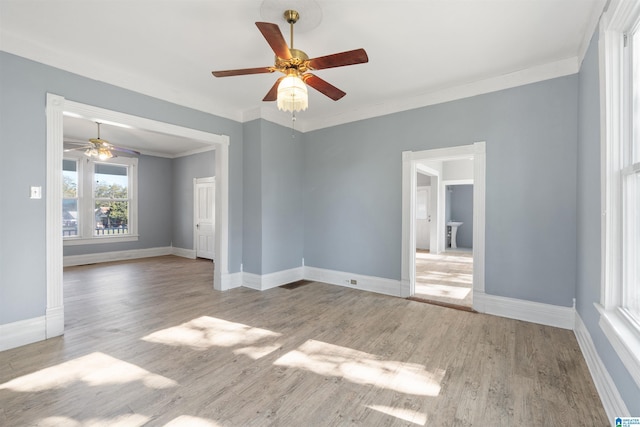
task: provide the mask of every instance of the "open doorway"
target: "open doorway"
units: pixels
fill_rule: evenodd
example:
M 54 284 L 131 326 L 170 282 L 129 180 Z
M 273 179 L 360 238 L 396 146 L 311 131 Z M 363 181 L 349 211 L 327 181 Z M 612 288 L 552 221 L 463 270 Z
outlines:
M 477 143 L 472 145 L 441 149 L 403 153 L 403 237 L 402 270 L 403 296 L 450 306 L 473 309 L 473 292 L 484 293 L 484 194 L 485 172 L 485 143 Z
M 416 254 L 415 291 L 411 298 L 421 301 L 463 309 L 471 309 L 473 299 L 473 168 L 472 159 L 446 161 L 442 163 L 446 183 L 448 177 L 454 168 L 461 167 L 465 175 L 469 177 L 470 184 L 445 184 L 445 242 L 443 251 L 432 250 L 426 245 L 422 222 L 430 225 L 432 216 L 430 200 L 424 200 L 423 192 L 429 194 L 431 190 L 430 186 L 424 187 L 419 184 L 426 181 L 418 171 L 416 202 Z
M 229 136 L 219 135 L 104 109 L 67 100 L 59 95 L 47 94 L 47 180 L 46 211 L 47 233 L 46 237 L 47 283 L 46 339 L 64 334 L 63 276 L 63 259 L 62 254 L 63 240 L 62 195 L 63 143 L 63 116 L 91 118 L 99 118 L 102 123 L 110 122 L 128 126 L 137 129 L 204 141 L 215 148 L 215 174 L 216 178 L 215 197 L 215 250 L 217 261 L 212 280 L 214 290 L 226 290 L 231 285 L 228 270 L 228 201 L 229 185 L 228 181 L 229 143 Z

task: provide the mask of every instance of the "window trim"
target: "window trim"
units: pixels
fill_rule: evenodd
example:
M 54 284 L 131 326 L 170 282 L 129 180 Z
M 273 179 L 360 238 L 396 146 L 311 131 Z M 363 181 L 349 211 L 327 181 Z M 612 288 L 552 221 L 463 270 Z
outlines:
M 600 304 L 595 304 L 600 314 L 599 324 L 605 335 L 638 386 L 640 386 L 640 328 L 625 312 L 622 307 L 623 295 L 623 273 L 622 257 L 623 253 L 622 228 L 622 176 L 621 171 L 624 164 L 624 139 L 628 132 L 628 100 L 625 94 L 626 63 L 624 47 L 625 34 L 635 29 L 640 18 L 640 3 L 633 0 L 612 1 L 601 20 L 599 45 L 600 70 L 601 134 L 601 245 L 601 261 L 602 267 Z
M 63 245 L 67 246 L 88 245 L 121 242 L 130 242 L 139 240 L 138 227 L 138 159 L 127 157 L 116 157 L 105 160 L 93 160 L 85 156 L 81 153 L 65 153 L 63 159 L 72 159 L 78 161 L 79 182 L 78 187 L 79 211 L 81 233 L 76 236 L 63 236 Z M 93 233 L 87 234 L 88 230 L 94 228 L 86 224 L 86 204 L 92 205 L 93 201 L 93 186 L 87 184 L 92 182 L 91 178 L 86 178 L 89 174 L 93 178 L 94 172 L 94 165 L 100 163 L 107 164 L 109 163 L 126 166 L 130 169 L 128 194 L 129 196 L 129 212 L 128 227 L 129 233 L 121 235 L 96 236 Z

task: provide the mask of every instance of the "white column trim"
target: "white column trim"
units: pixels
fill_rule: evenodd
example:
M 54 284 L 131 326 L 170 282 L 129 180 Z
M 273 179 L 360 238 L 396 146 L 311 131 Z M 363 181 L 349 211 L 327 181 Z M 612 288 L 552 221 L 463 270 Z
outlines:
M 62 226 L 62 168 L 63 146 L 63 119 L 64 97 L 47 93 L 46 106 L 46 124 L 47 128 L 46 160 L 47 164 L 46 179 L 46 284 L 47 291 L 46 320 L 46 338 L 62 335 L 64 331 L 63 282 L 63 249 Z
M 232 285 L 224 278 L 229 275 L 228 256 L 229 241 L 228 237 L 229 227 L 228 223 L 229 201 L 229 137 L 222 134 L 221 139 L 216 147 L 215 164 L 216 177 L 215 196 L 215 254 L 217 258 L 215 261 L 214 278 L 214 289 L 222 291 L 231 289 Z
M 400 296 L 407 297 L 411 295 L 412 290 L 411 286 L 415 283 L 415 236 L 414 221 L 404 221 L 405 216 L 415 217 L 415 201 L 413 204 L 413 211 L 411 202 L 412 198 L 412 193 L 415 192 L 416 179 L 411 177 L 416 174 L 415 163 L 411 161 L 411 156 L 412 152 L 406 150 L 402 155 L 402 224 L 401 271 L 401 282 Z
M 486 213 L 486 143 L 485 141 L 474 143 L 474 165 L 473 210 L 478 214 L 474 214 L 473 221 L 473 291 L 484 293 L 485 289 L 485 239 L 486 225 L 485 223 Z

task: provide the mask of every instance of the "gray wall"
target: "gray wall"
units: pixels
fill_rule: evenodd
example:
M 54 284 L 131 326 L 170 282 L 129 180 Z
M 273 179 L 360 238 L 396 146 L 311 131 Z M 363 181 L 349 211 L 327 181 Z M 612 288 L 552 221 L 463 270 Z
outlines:
M 633 380 L 604 335 L 598 323 L 599 314 L 593 304 L 600 302 L 601 277 L 601 267 L 600 250 L 601 246 L 600 183 L 600 112 L 598 48 L 598 35 L 596 31 L 583 61 L 579 75 L 579 96 L 578 109 L 579 115 L 577 165 L 577 268 L 576 309 L 588 329 L 598 353 L 622 396 L 631 414 L 636 415 L 640 414 L 640 390 Z
M 250 273 L 261 274 L 262 270 L 262 188 L 261 183 L 262 161 L 261 120 L 254 120 L 243 125 L 245 150 L 243 154 L 244 188 L 244 214 L 243 223 L 244 227 L 243 234 L 243 270 Z
M 450 217 L 447 218 L 447 221 L 452 221 L 463 222 L 462 226 L 458 227 L 457 236 L 457 246 L 460 248 L 473 248 L 473 185 L 452 185 L 447 187 L 452 190 L 449 198 L 450 208 Z
M 239 123 L 177 105 L 73 74 L 0 51 L 0 116 L 2 120 L 0 131 L 0 209 L 2 213 L 0 224 L 0 325 L 44 315 L 46 306 L 45 199 L 29 200 L 29 185 L 41 185 L 46 196 L 46 128 L 45 105 L 47 92 L 58 94 L 74 101 L 213 133 L 224 134 L 230 136 L 229 199 L 229 237 L 230 243 L 229 272 L 239 271 L 242 253 L 242 127 Z
M 292 130 L 266 121 L 262 121 L 262 238 L 263 250 L 262 274 L 266 274 L 302 266 L 303 250 L 302 171 L 302 152 L 303 136 L 298 133 L 292 138 Z
M 575 229 L 558 218 L 576 218 L 577 74 L 493 93 L 305 133 L 304 169 L 305 181 L 304 201 L 305 265 L 399 280 L 401 265 L 401 152 L 407 150 L 423 150 L 471 144 L 477 141 L 486 141 L 486 293 L 570 307 L 574 296 L 576 278 Z
M 302 151 L 303 137 L 299 132 L 294 139 L 290 129 L 262 120 L 256 120 L 245 124 L 244 179 L 245 184 L 244 251 L 244 271 L 256 274 L 267 274 L 302 266 L 303 246 L 302 175 Z
M 170 206 L 172 212 L 173 220 L 170 225 L 172 232 L 172 243 L 174 247 L 186 249 L 194 249 L 193 235 L 194 229 L 193 221 L 194 209 L 194 195 L 193 178 L 202 178 L 215 176 L 215 151 L 208 151 L 202 153 L 176 158 L 172 160 L 173 171 L 172 188 L 173 193 Z

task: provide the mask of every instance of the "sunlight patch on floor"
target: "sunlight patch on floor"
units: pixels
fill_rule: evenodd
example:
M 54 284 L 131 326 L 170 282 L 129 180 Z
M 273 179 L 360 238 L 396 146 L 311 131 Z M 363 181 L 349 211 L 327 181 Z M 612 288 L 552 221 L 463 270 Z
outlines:
M 443 254 L 435 254 L 419 252 L 416 252 L 416 260 L 422 260 L 440 263 L 449 263 L 472 264 L 474 258 L 466 256 L 449 255 Z
M 39 420 L 37 426 L 42 427 L 77 427 L 98 426 L 121 427 L 132 427 L 145 425 L 149 422 L 150 417 L 138 414 L 127 414 L 109 418 L 97 418 L 83 419 L 81 422 L 68 417 L 60 416 L 55 416 L 49 417 Z
M 202 316 L 180 325 L 155 332 L 142 338 L 144 341 L 174 346 L 186 346 L 196 350 L 203 350 L 213 347 L 225 347 L 246 346 L 246 347 L 234 350 L 235 354 L 243 354 L 256 359 L 265 356 L 280 347 L 272 341 L 282 335 L 268 330 L 207 316 Z M 269 341 L 268 345 L 255 345 L 262 341 Z
M 4 389 L 22 392 L 33 392 L 64 388 L 76 383 L 81 382 L 91 386 L 97 386 L 130 383 L 136 381 L 142 382 L 146 387 L 154 389 L 163 389 L 178 386 L 176 382 L 163 376 L 152 373 L 135 365 L 99 352 L 95 352 L 82 357 L 31 373 L 14 379 L 0 385 L 0 389 Z
M 365 384 L 409 394 L 425 396 L 437 396 L 440 391 L 440 383 L 445 373 L 442 369 L 434 373 L 426 371 L 423 365 L 405 363 L 396 361 L 381 360 L 378 356 L 336 345 L 314 340 L 308 340 L 297 349 L 286 354 L 274 362 L 275 365 L 304 369 L 320 375 L 340 377 L 357 384 Z
M 427 419 L 427 415 L 423 413 L 417 412 L 409 409 L 403 408 L 392 407 L 379 405 L 368 405 L 367 407 L 371 409 L 394 417 L 404 421 L 423 426 L 426 425 Z
M 220 424 L 208 419 L 193 416 L 185 415 L 181 415 L 163 426 L 166 427 L 220 427 Z
M 471 288 L 465 288 L 454 286 L 441 285 L 435 284 L 421 285 L 416 283 L 415 288 L 415 295 L 428 295 L 434 297 L 444 297 L 462 300 L 468 296 L 471 291 Z
M 473 278 L 471 274 L 444 273 L 433 271 L 426 272 L 416 273 L 416 282 L 432 282 L 439 283 L 443 282 L 456 283 L 460 283 L 461 285 L 472 286 Z

